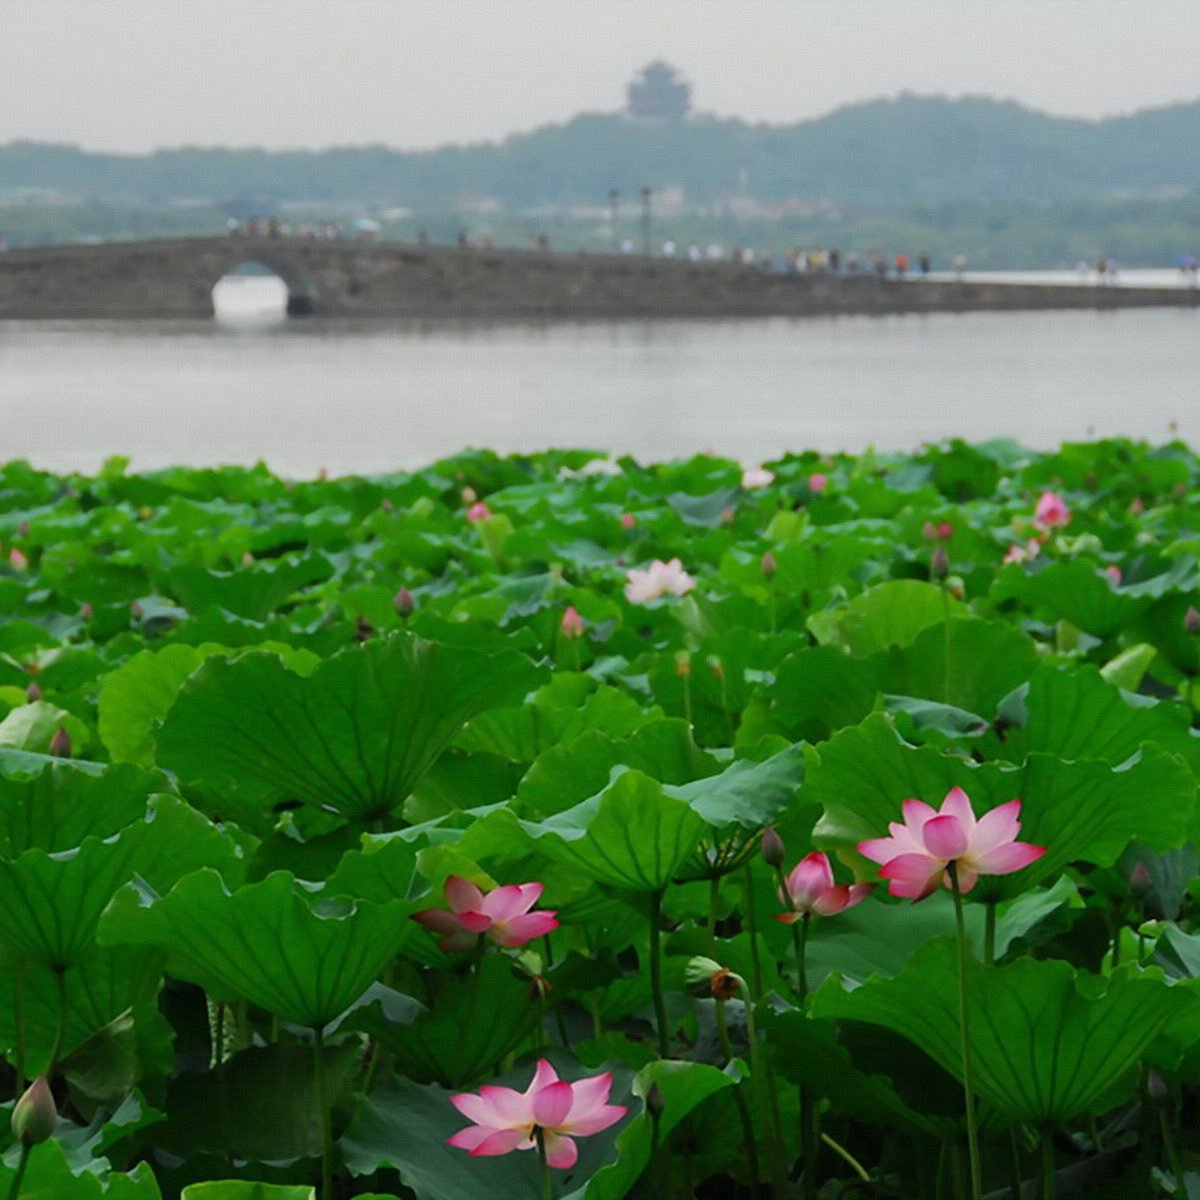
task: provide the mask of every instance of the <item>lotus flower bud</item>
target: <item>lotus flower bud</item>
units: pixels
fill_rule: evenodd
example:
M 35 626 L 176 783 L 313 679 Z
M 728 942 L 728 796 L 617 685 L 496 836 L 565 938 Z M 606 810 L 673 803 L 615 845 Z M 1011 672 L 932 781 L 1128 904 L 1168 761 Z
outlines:
M 938 545 L 931 558 L 930 573 L 932 579 L 939 580 L 944 580 L 949 572 L 949 560 L 944 546 Z
M 356 640 L 360 642 L 364 642 L 369 639 L 375 632 L 374 628 L 364 617 L 360 616 L 356 619 L 355 634 Z
M 562 637 L 569 639 L 579 638 L 583 635 L 586 627 L 586 622 L 573 606 L 568 606 L 562 615 L 560 623 L 560 633 Z
M 415 599 L 407 587 L 401 587 L 396 593 L 393 599 L 393 607 L 398 616 L 406 620 L 415 611 Z
M 23 520 L 18 527 L 18 533 L 20 537 L 25 538 L 29 537 L 31 530 L 31 526 L 28 520 Z
M 41 688 L 35 681 L 31 681 L 27 686 L 26 691 L 26 702 L 33 703 L 42 699 L 43 693 Z
M 1190 634 L 1194 635 L 1200 632 L 1200 613 L 1195 606 L 1189 605 L 1186 611 L 1183 623 L 1185 631 Z
M 14 569 L 23 570 L 27 568 L 29 564 L 28 557 L 19 549 L 13 546 L 9 553 L 9 560 L 10 564 Z
M 735 509 L 732 507 L 726 507 L 722 510 L 721 517 L 722 524 L 731 524 L 735 518 Z
M 392 513 L 394 510 L 394 502 L 388 497 L 383 497 L 380 502 L 380 506 L 381 510 L 388 513 Z
M 1164 1107 L 1171 1103 L 1171 1096 L 1170 1089 L 1165 1080 L 1154 1068 L 1150 1068 L 1147 1073 L 1146 1084 L 1146 1097 L 1154 1106 Z
M 937 540 L 938 534 L 938 530 L 936 525 L 930 520 L 926 520 L 923 525 L 922 529 L 922 533 L 925 539 L 929 541 Z
M 138 599 L 131 602 L 129 609 L 131 619 L 136 620 L 140 620 L 145 616 L 144 608 Z
M 478 501 L 471 504 L 466 513 L 466 518 L 469 522 L 474 523 L 489 518 L 492 514 L 491 510 L 485 502 Z
M 775 575 L 777 568 L 777 563 L 773 554 L 769 551 L 763 554 L 761 561 L 761 571 L 765 578 L 770 579 Z
M 45 1077 L 40 1075 L 30 1085 L 14 1106 L 11 1121 L 13 1135 L 25 1146 L 33 1146 L 48 1140 L 53 1134 L 57 1124 L 58 1115 L 52 1093 Z
M 1109 564 L 1104 567 L 1104 572 L 1114 587 L 1119 586 L 1122 581 L 1122 572 L 1120 567 L 1115 564 Z
M 621 515 L 620 519 L 620 523 L 623 529 L 627 530 L 631 530 L 637 525 L 637 520 L 634 514 L 626 512 Z
M 72 753 L 72 746 L 70 737 L 66 729 L 60 725 L 53 736 L 49 746 L 49 755 L 57 757 L 70 758 Z
M 688 679 L 691 674 L 691 666 L 690 657 L 686 651 L 679 651 L 676 655 L 676 674 L 679 679 Z
M 79 612 L 79 616 L 81 620 L 86 622 L 92 620 L 94 616 L 94 608 L 90 602 L 85 601 L 80 605 Z
M 473 488 L 468 485 L 463 487 L 460 492 L 460 498 L 463 504 L 470 505 L 476 502 L 478 498 L 477 494 Z
M 1131 895 L 1139 899 L 1144 897 L 1153 889 L 1153 881 L 1146 863 L 1140 860 L 1134 866 L 1129 874 L 1128 884 Z
M 768 826 L 763 829 L 761 843 L 762 856 L 765 862 L 773 868 L 780 868 L 785 860 L 786 850 L 785 845 L 781 837 L 773 827 Z
M 647 1092 L 645 1098 L 646 1109 L 654 1120 L 661 1117 L 665 1109 L 665 1100 L 660 1085 L 656 1079 Z
M 818 494 L 824 491 L 828 484 L 828 480 L 827 475 L 817 472 L 810 475 L 807 482 L 811 493 Z
M 1145 513 L 1145 504 L 1140 496 L 1135 496 L 1128 506 L 1128 512 L 1132 515 L 1139 516 Z
M 952 523 L 948 521 L 940 521 L 937 527 L 937 536 L 942 540 L 949 540 L 954 535 L 954 527 Z

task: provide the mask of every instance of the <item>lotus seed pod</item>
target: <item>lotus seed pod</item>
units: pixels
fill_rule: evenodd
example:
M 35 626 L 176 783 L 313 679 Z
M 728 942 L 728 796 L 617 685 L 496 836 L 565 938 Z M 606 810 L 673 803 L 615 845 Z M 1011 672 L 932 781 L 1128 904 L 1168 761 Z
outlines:
M 27 1089 L 14 1106 L 11 1122 L 13 1135 L 26 1146 L 37 1145 L 49 1139 L 53 1134 L 57 1124 L 58 1114 L 50 1088 L 44 1076 L 39 1076 Z

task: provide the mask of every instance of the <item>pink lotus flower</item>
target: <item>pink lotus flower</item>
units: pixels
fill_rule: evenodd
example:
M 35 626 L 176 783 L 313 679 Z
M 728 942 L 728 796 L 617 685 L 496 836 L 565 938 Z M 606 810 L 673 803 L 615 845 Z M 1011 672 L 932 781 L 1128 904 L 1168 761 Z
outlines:
M 627 574 L 627 581 L 624 589 L 627 600 L 633 604 L 645 604 L 664 595 L 683 595 L 695 586 L 695 581 L 683 568 L 680 559 L 676 557 L 667 562 L 655 559 L 646 570 L 630 569 Z
M 836 885 L 827 855 L 820 852 L 812 852 L 800 861 L 784 879 L 779 894 L 781 902 L 788 906 L 790 911 L 775 916 L 778 921 L 790 924 L 805 916 L 830 916 L 845 910 L 861 902 L 872 890 L 875 884 Z
M 9 553 L 9 559 L 11 566 L 16 569 L 23 570 L 29 567 L 29 561 L 27 557 L 20 549 L 13 547 Z
M 1036 539 L 1030 539 L 1025 546 L 1014 544 L 1010 546 L 1003 559 L 1003 564 L 1022 563 L 1035 557 L 1040 553 L 1041 543 Z
M 1115 564 L 1108 564 L 1104 569 L 1105 573 L 1114 587 L 1119 586 L 1122 581 L 1122 572 L 1120 567 Z
M 775 479 L 774 473 L 765 467 L 757 466 L 744 469 L 742 473 L 741 486 L 748 491 L 769 486 Z
M 493 514 L 485 502 L 481 501 L 477 501 L 468 508 L 466 514 L 466 518 L 469 522 L 474 523 L 487 518 Z
M 560 623 L 560 632 L 562 637 L 572 639 L 580 637 L 584 634 L 586 627 L 586 622 L 573 606 L 568 606 L 562 615 Z
M 823 473 L 819 472 L 815 472 L 808 477 L 807 484 L 809 491 L 815 494 L 823 492 L 828 487 L 828 477 Z
M 634 514 L 625 511 L 620 518 L 620 523 L 623 529 L 627 530 L 631 530 L 637 525 L 637 520 Z
M 948 792 L 939 811 L 916 798 L 903 801 L 904 823 L 889 823 L 889 837 L 864 841 L 857 848 L 862 855 L 881 865 L 880 876 L 889 881 L 889 894 L 919 900 L 931 895 L 940 884 L 951 887 L 948 864 L 955 863 L 959 892 L 966 893 L 974 887 L 980 874 L 998 875 L 1016 872 L 1042 856 L 1046 848 L 1016 841 L 1021 803 L 1018 798 L 994 808 L 976 820 L 967 794 L 957 786 Z
M 1055 492 L 1047 491 L 1042 494 L 1038 501 L 1035 511 L 1034 518 L 1036 523 L 1047 528 L 1065 526 L 1071 521 L 1071 513 L 1062 497 Z
M 502 947 L 516 948 L 559 927 L 555 911 L 529 912 L 543 891 L 543 884 L 536 882 L 498 887 L 486 895 L 475 885 L 462 877 L 448 876 L 444 885 L 444 893 L 449 909 L 426 909 L 413 914 L 413 918 L 425 928 L 439 934 L 438 946 L 445 951 L 451 953 L 472 949 L 479 935 L 485 934 Z
M 473 1156 L 499 1156 L 518 1150 L 530 1150 L 536 1146 L 536 1131 L 541 1130 L 548 1166 L 566 1170 L 576 1164 L 578 1152 L 573 1138 L 598 1133 L 616 1124 L 628 1111 L 625 1106 L 607 1104 L 612 1084 L 611 1072 L 571 1082 L 560 1081 L 551 1063 L 540 1058 L 530 1085 L 524 1093 L 502 1086 L 483 1086 L 478 1093 L 452 1094 L 450 1101 L 460 1113 L 474 1123 L 447 1138 L 447 1144 L 466 1150 Z

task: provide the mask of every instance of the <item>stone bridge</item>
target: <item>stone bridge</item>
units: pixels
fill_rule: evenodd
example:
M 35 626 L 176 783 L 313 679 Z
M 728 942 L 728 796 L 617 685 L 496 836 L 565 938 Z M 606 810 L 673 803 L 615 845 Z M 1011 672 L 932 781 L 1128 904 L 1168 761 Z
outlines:
M 289 290 L 288 311 L 294 315 L 385 318 L 472 317 L 691 317 L 852 314 L 1019 309 L 1196 306 L 1200 301 L 1197 290 L 881 279 L 866 275 L 772 275 L 753 266 L 600 254 L 573 254 L 263 236 L 172 239 L 19 249 L 0 256 L 0 318 L 192 318 L 213 316 L 212 288 L 219 279 L 241 264 L 259 262 L 283 278 Z

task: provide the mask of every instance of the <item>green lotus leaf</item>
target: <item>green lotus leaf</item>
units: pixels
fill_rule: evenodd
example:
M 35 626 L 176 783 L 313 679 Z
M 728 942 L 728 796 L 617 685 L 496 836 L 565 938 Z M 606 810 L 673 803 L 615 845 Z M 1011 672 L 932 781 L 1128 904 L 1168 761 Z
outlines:
M 445 1144 L 448 1137 L 468 1123 L 449 1102 L 450 1092 L 434 1084 L 423 1085 L 397 1076 L 375 1090 L 360 1109 L 339 1143 L 344 1159 L 353 1175 L 368 1175 L 388 1165 L 400 1172 L 402 1182 L 420 1200 L 497 1200 L 540 1200 L 542 1183 L 535 1152 L 479 1158 Z M 553 1171 L 552 1184 L 555 1200 L 582 1200 L 582 1185 L 617 1156 L 616 1141 L 625 1124 L 619 1124 L 604 1132 L 578 1139 L 579 1160 L 570 1171 Z M 631 1073 L 620 1068 L 615 1070 L 610 1102 L 634 1107 L 637 1102 L 630 1097 Z M 534 1064 L 530 1062 L 487 1083 L 522 1090 L 529 1086 Z M 562 1079 L 573 1080 L 582 1074 L 576 1064 L 552 1051 L 546 1055 L 557 1064 Z
M 271 1184 L 241 1180 L 210 1180 L 183 1187 L 180 1200 L 316 1200 L 316 1188 L 308 1186 Z
M 1192 774 L 1181 760 L 1151 746 L 1118 769 L 1093 759 L 1068 762 L 1049 755 L 1031 753 L 1021 766 L 995 763 L 976 764 L 929 747 L 914 747 L 900 740 L 886 715 L 875 713 L 858 726 L 840 732 L 811 755 L 803 796 L 806 801 L 819 803 L 826 809 L 813 834 L 818 846 L 848 848 L 867 838 L 884 836 L 889 822 L 900 820 L 902 800 L 916 796 L 938 807 L 951 787 L 960 786 L 970 795 L 976 815 L 1014 798 L 1022 799 L 1020 839 L 1048 848 L 1045 854 L 1024 870 L 1005 876 L 983 876 L 974 893 L 985 899 L 1003 899 L 1053 877 L 1069 863 L 1081 860 L 1104 866 L 1112 865 L 1130 842 L 1139 841 L 1160 852 L 1183 845 L 1195 816 L 1196 788 Z
M 92 738 L 88 728 L 78 717 L 55 705 L 43 700 L 14 707 L 0 722 L 0 747 L 36 753 L 47 753 L 55 735 L 60 728 L 64 729 L 70 738 L 74 753 L 86 748 Z
M 326 1026 L 358 998 L 417 928 L 408 918 L 414 906 L 395 901 L 381 905 L 315 898 L 303 894 L 293 877 L 282 871 L 230 893 L 216 871 L 205 868 L 182 878 L 166 896 L 150 897 L 130 886 L 117 895 L 104 919 L 101 944 L 152 945 L 168 953 L 170 974 L 202 985 L 218 999 L 243 998 L 288 1021 L 311 1028 Z
M 410 1007 L 390 1011 L 384 1004 L 371 1004 L 355 1012 L 349 1026 L 372 1035 L 391 1051 L 398 1069 L 415 1080 L 461 1087 L 486 1077 L 508 1055 L 521 1048 L 543 1016 L 529 979 L 515 977 L 512 961 L 499 953 L 485 956 L 472 978 L 461 978 L 445 971 L 436 982 L 436 994 L 428 999 L 427 1011 L 417 1016 Z
M 619 774 L 605 790 L 572 808 L 537 823 L 522 821 L 520 826 L 536 843 L 537 851 L 554 861 L 576 868 L 591 878 L 622 890 L 647 893 L 665 889 L 694 851 L 710 826 L 686 798 L 668 795 L 662 784 L 634 769 Z
M 904 647 L 913 643 L 921 632 L 964 610 L 960 601 L 950 599 L 938 585 L 917 580 L 903 579 L 881 583 L 851 599 L 844 609 L 823 612 L 809 621 L 809 625 L 820 644 L 833 644 L 843 647 L 856 657 L 862 658 L 893 646 Z
M 372 641 L 327 660 L 306 677 L 286 669 L 277 655 L 253 654 L 232 662 L 209 658 L 184 685 L 158 736 L 158 759 L 186 781 L 200 780 L 214 790 L 233 789 L 247 802 L 261 806 L 271 800 L 298 800 L 356 821 L 369 822 L 397 808 L 463 725 L 484 710 L 521 699 L 542 675 L 524 656 L 511 652 L 491 656 L 431 643 L 407 634 L 386 639 Z
M 991 968 L 972 958 L 969 965 L 969 1005 L 973 1073 L 977 1095 L 1011 1120 L 1045 1126 L 1103 1110 L 1128 1097 L 1138 1085 L 1134 1069 L 1143 1053 L 1168 1023 L 1200 1005 L 1200 999 L 1185 989 L 1168 985 L 1159 974 L 1122 969 L 1106 979 L 1079 972 L 1062 961 L 1025 959 Z M 884 1026 L 920 1047 L 945 1070 L 961 1079 L 956 945 L 953 939 L 936 939 L 916 955 L 902 973 L 890 979 L 874 978 L 848 992 L 836 976 L 827 981 L 812 997 L 813 1015 Z
M 21 1186 L 20 1195 L 23 1200 L 161 1200 L 161 1192 L 149 1163 L 141 1162 L 128 1173 L 109 1171 L 106 1159 L 96 1159 L 75 1171 L 62 1141 L 53 1138 L 34 1147 Z M 16 1176 L 17 1148 L 13 1147 L 0 1165 L 0 1187 L 7 1195 Z
M 732 824 L 754 831 L 776 819 L 793 801 L 804 779 L 805 765 L 804 750 L 798 746 L 791 746 L 760 762 L 739 759 L 719 774 L 678 786 L 664 785 L 663 794 L 685 800 L 710 826 L 721 828 Z
M 329 579 L 334 573 L 333 565 L 324 556 L 315 554 L 299 559 L 282 559 L 274 563 L 259 563 L 231 572 L 214 571 L 191 565 L 181 565 L 172 569 L 168 577 L 171 591 L 192 614 L 211 608 L 217 608 L 251 620 L 264 621 L 289 597 L 311 585 Z
M 773 682 L 767 686 L 766 692 L 778 717 L 795 733 L 810 733 L 810 741 L 822 740 L 837 729 L 858 723 L 872 711 L 881 688 L 878 658 L 858 659 L 836 646 L 817 646 L 800 650 L 784 659 L 776 670 Z

